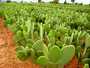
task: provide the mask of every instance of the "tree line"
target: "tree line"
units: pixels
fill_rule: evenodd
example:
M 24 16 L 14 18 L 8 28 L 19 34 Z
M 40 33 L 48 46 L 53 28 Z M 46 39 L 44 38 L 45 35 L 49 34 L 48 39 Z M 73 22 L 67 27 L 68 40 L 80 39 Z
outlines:
M 59 0 L 54 0 L 51 2 L 55 3 L 59 3 Z M 42 0 L 38 0 L 38 3 L 42 2 Z M 71 0 L 72 3 L 76 2 L 74 1 L 76 0 Z M 6 2 L 11 2 L 11 0 L 7 0 Z M 67 3 L 67 0 L 65 0 L 64 3 Z M 0 0 L 1 3 L 2 0 Z M 22 1 L 23 3 L 23 0 Z

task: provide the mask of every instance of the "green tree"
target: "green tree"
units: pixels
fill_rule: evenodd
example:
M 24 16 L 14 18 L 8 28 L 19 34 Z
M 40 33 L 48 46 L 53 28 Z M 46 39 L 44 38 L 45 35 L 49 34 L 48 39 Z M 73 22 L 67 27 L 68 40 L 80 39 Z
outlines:
M 54 3 L 59 3 L 59 0 L 54 0 Z
M 38 3 L 42 1 L 40 0 L 38 0 Z
M 22 3 L 25 1 L 21 0 L 21 4 Z
M 68 2 L 65 0 L 64 3 L 65 4 Z
M 72 3 L 76 2 L 74 1 L 76 0 L 71 0 Z
M 8 3 L 12 1 L 10 0 L 5 1 L 8 2 Z

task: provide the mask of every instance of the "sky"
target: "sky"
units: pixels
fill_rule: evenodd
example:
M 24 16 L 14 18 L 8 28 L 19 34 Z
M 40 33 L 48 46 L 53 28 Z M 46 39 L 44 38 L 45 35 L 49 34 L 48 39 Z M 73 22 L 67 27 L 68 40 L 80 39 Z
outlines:
M 90 0 L 75 0 L 75 2 L 79 3 L 90 4 Z M 38 0 L 24 0 L 22 1 L 30 2 L 30 1 L 34 2 L 38 2 Z M 53 1 L 54 0 L 41 0 L 45 2 Z M 60 3 L 62 3 L 66 0 L 59 0 Z M 19 2 L 23 0 L 11 0 L 14 1 L 16 1 Z M 71 0 L 67 0 L 68 3 L 71 3 Z

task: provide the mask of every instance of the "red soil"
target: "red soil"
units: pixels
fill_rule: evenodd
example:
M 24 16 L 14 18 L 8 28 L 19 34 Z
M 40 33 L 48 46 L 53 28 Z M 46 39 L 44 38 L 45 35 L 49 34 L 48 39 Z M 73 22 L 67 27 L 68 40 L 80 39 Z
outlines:
M 83 64 L 78 64 L 79 61 L 78 60 L 76 56 L 74 56 L 70 62 L 63 67 L 66 68 L 83 68 Z
M 13 41 L 13 34 L 9 29 L 4 26 L 3 21 L 0 17 L 0 68 L 39 68 L 39 65 L 33 64 L 32 64 L 31 60 L 30 60 L 23 62 L 18 59 L 17 60 L 15 49 L 15 45 Z

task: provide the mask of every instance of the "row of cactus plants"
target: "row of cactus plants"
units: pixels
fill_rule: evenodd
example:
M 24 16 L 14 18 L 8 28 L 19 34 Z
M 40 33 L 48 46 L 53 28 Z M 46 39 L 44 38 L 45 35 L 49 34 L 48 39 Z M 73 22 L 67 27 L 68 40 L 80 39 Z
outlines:
M 24 60 L 31 57 L 31 58 L 35 64 L 36 63 L 39 64 L 43 67 L 47 67 L 49 68 L 50 66 L 55 68 L 63 66 L 61 67 L 63 68 L 65 64 L 66 64 L 76 55 L 80 63 L 84 64 L 85 60 L 83 60 L 84 57 L 89 46 L 89 38 L 90 40 L 89 36 L 90 36 L 86 31 L 79 31 L 75 30 L 71 31 L 71 35 L 69 36 L 67 36 L 70 31 L 65 28 L 67 27 L 64 27 L 64 24 L 60 25 L 59 28 L 54 30 L 50 29 L 49 28 L 49 32 L 47 31 L 45 31 L 45 25 L 47 24 L 39 23 L 35 24 L 33 21 L 31 24 L 29 20 L 29 22 L 27 21 L 29 23 L 26 23 L 25 22 L 23 26 L 22 24 L 20 28 L 20 25 L 18 27 L 23 30 L 21 30 L 16 33 L 15 38 L 18 38 L 19 40 L 16 39 L 16 42 L 18 46 L 17 47 L 17 57 L 22 60 Z M 24 26 L 25 28 L 25 24 L 27 27 L 26 29 L 22 27 Z M 35 31 L 36 28 L 36 33 L 34 33 Z M 17 23 L 15 24 L 19 24 L 20 23 Z M 60 39 L 57 38 L 60 37 Z M 38 27 L 35 27 L 36 26 Z M 86 64 L 85 65 L 86 67 Z
M 56 45 L 52 45 L 51 47 L 46 46 L 41 40 L 39 40 L 37 41 L 33 44 L 31 48 L 27 47 L 23 48 L 25 47 L 20 46 L 18 50 L 17 48 L 17 57 L 22 60 L 24 60 L 31 57 L 33 61 L 34 62 L 41 65 L 42 67 L 46 67 L 47 65 L 47 68 L 51 67 L 50 66 L 50 65 L 54 65 L 55 66 L 51 68 L 58 68 L 62 66 L 62 68 L 63 68 L 63 66 L 69 62 L 73 57 L 75 54 L 75 47 L 72 45 L 65 46 L 64 44 L 62 48 L 60 48 L 60 47 Z
M 58 45 L 54 43 L 56 42 L 55 39 L 55 32 L 53 35 L 53 30 L 50 30 L 48 34 L 48 35 L 44 35 L 45 33 L 44 28 L 45 24 L 39 23 L 37 24 L 39 28 L 39 32 L 38 37 L 34 37 L 34 32 L 36 23 L 35 25 L 35 23 L 31 23 L 32 25 L 25 30 L 27 30 L 26 35 L 24 30 L 18 32 L 17 33 L 15 37 L 15 38 L 19 38 L 21 34 L 24 36 L 25 33 L 26 36 L 25 35 L 24 40 L 22 40 L 22 35 L 20 39 L 19 39 L 19 43 L 17 39 L 16 40 L 17 43 L 19 44 L 16 44 L 20 46 L 17 46 L 16 53 L 17 51 L 17 57 L 22 60 L 25 60 L 31 57 L 31 58 L 33 62 L 38 64 L 42 66 L 41 67 L 47 68 L 45 67 L 50 68 L 50 67 L 53 68 L 60 68 L 60 67 L 64 68 L 64 65 L 68 63 L 73 57 L 75 54 L 75 49 L 74 45 L 58 44 Z M 49 38 L 45 41 L 46 36 Z M 29 36 L 29 35 L 31 35 L 30 39 Z M 20 45 L 23 44 L 24 41 L 24 44 L 25 45 Z M 28 25 L 26 24 L 28 23 L 24 24 L 24 25 Z M 37 26 L 36 29 L 37 30 L 38 30 Z M 29 22 L 28 26 L 30 24 Z M 22 26 L 21 28 L 23 28 Z M 43 37 L 45 36 L 45 38 Z M 24 31 L 24 34 L 23 32 Z M 26 37 L 26 40 L 25 39 Z M 26 44 L 25 42 L 26 41 Z M 47 42 L 49 43 L 46 43 Z
M 83 31 L 72 29 L 72 30 L 69 28 L 65 27 L 65 24 L 64 23 L 59 25 L 56 24 L 55 26 L 59 28 L 57 28 L 51 27 L 54 25 L 49 25 L 46 23 L 36 23 L 29 20 L 26 21 L 28 22 L 24 22 L 22 17 L 21 22 L 18 22 L 18 21 L 9 28 L 17 27 L 12 30 L 15 32 L 15 36 L 14 36 L 16 43 L 17 47 L 16 51 L 17 53 L 17 57 L 22 60 L 26 60 L 31 57 L 31 58 L 33 61 L 33 62 L 41 65 L 41 67 L 45 67 L 46 68 L 46 67 L 50 68 L 51 67 L 58 68 L 62 66 L 62 68 L 63 68 L 65 64 L 66 64 L 76 55 L 79 61 L 79 63 L 85 64 L 83 63 L 89 60 L 84 59 L 83 61 L 83 59 L 84 57 L 88 48 L 89 48 L 89 36 L 90 36 L 87 32 L 83 30 Z M 86 67 L 86 63 L 85 66 L 83 67 Z

